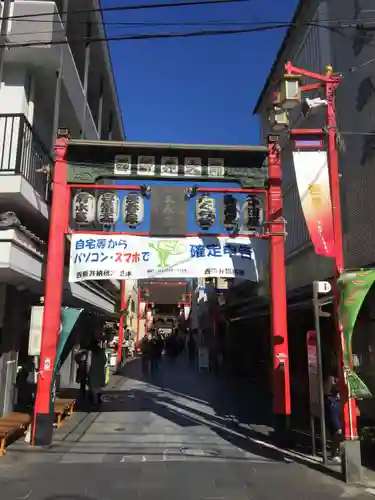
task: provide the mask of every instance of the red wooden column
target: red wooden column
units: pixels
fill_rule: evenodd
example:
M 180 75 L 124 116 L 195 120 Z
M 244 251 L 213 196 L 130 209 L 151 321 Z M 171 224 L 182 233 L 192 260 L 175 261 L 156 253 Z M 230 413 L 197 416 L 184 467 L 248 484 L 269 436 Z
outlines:
M 268 215 L 270 238 L 270 283 L 271 305 L 271 339 L 273 355 L 272 380 L 273 392 L 273 410 L 276 417 L 276 424 L 283 426 L 287 425 L 291 411 L 290 382 L 288 344 L 287 315 L 285 257 L 284 243 L 285 237 L 285 228 L 283 214 L 282 181 L 281 174 L 281 161 L 280 146 L 269 137 L 268 142 L 269 176 L 268 191 Z
M 52 385 L 52 378 L 60 326 L 64 270 L 64 254 L 65 232 L 68 226 L 69 212 L 68 202 L 69 196 L 69 190 L 67 186 L 67 164 L 65 159 L 67 150 L 67 139 L 61 138 L 56 141 L 55 151 L 56 155 L 53 176 L 53 186 L 47 261 L 45 283 L 45 294 L 40 364 L 40 371 L 38 375 L 37 389 L 32 430 L 32 444 L 37 445 L 50 445 L 52 441 L 54 414 L 54 389 Z

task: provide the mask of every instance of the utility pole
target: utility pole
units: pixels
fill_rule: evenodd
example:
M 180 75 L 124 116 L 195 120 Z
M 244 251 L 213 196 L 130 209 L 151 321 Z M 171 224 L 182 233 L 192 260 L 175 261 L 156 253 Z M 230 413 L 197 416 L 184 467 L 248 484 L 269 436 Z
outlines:
M 3 71 L 5 60 L 6 45 L 7 43 L 8 26 L 10 13 L 11 0 L 4 0 L 1 25 L 0 32 L 0 90 L 3 79 Z

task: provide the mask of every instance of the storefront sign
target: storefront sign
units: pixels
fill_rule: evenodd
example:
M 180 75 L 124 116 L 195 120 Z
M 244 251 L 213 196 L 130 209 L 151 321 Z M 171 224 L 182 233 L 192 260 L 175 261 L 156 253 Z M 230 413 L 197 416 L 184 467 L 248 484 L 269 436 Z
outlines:
M 294 166 L 299 194 L 306 223 L 316 253 L 328 257 L 335 257 L 333 226 L 332 213 L 332 207 L 330 193 L 327 154 L 325 151 L 294 151 L 293 156 Z
M 258 276 L 253 249 L 249 238 L 211 237 L 159 238 L 117 235 L 90 235 L 77 233 L 72 236 L 70 257 L 69 282 L 104 279 L 194 278 L 206 277 L 241 278 L 253 281 L 258 281 Z

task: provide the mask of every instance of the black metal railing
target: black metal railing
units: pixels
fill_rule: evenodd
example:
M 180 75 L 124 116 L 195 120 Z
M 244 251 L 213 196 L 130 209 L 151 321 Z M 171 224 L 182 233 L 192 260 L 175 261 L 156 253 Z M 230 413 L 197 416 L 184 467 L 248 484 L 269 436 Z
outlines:
M 23 114 L 0 114 L 0 175 L 13 174 L 23 176 L 41 196 L 44 200 L 48 202 L 50 198 L 50 188 L 48 171 L 52 173 L 53 161 L 46 147 L 40 139 L 32 126 Z

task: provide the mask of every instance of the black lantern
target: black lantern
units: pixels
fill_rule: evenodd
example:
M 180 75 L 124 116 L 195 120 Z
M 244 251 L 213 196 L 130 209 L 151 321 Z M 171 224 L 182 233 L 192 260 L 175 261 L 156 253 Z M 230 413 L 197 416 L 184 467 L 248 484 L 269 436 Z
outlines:
M 238 200 L 231 194 L 224 195 L 223 204 L 223 225 L 226 229 L 230 230 L 234 230 L 238 226 L 240 213 Z
M 253 195 L 249 195 L 245 201 L 244 210 L 244 222 L 245 228 L 249 230 L 253 230 L 261 226 L 263 222 L 263 213 L 262 204 L 259 198 Z

